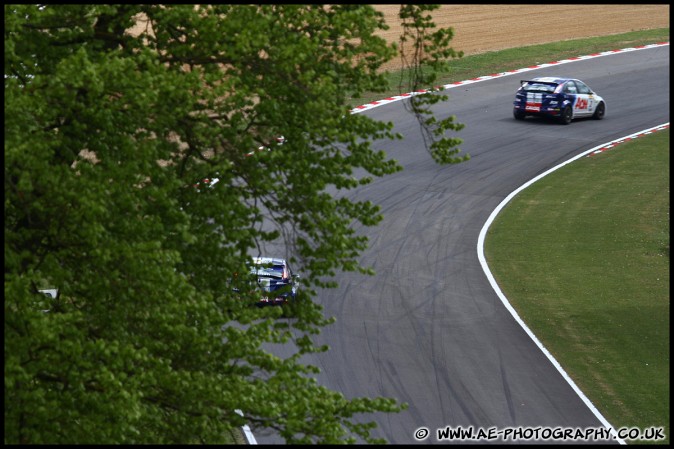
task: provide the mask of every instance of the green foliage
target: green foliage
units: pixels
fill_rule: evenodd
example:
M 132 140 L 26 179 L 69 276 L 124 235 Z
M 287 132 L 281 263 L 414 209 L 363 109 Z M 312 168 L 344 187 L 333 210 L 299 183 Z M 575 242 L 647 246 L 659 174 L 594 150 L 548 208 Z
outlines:
M 5 5 L 5 443 L 228 443 L 232 430 L 245 424 L 276 429 L 289 442 L 323 443 L 369 441 L 371 424 L 355 424 L 353 416 L 379 411 L 394 412 L 401 408 L 394 399 L 347 399 L 316 384 L 316 368 L 299 363 L 301 355 L 328 349 L 314 346 L 310 337 L 331 321 L 311 299 L 316 287 L 336 286 L 331 279 L 338 270 L 371 272 L 356 261 L 368 242 L 352 232 L 354 221 L 373 227 L 381 218 L 376 204 L 346 200 L 328 193 L 350 189 L 401 169 L 398 164 L 369 146 L 374 139 L 393 138 L 392 125 L 349 113 L 346 92 L 382 91 L 388 84 L 378 69 L 398 51 L 374 33 L 385 26 L 381 14 L 364 5 L 206 5 Z M 303 274 L 305 296 L 291 319 L 280 319 L 278 310 L 250 308 L 254 298 L 234 293 L 230 281 L 264 242 L 283 240 Z M 431 44 L 434 57 L 452 55 L 443 50 L 452 34 L 431 36 L 410 32 L 406 37 Z M 264 343 L 295 344 L 295 355 L 283 360 L 262 347 Z M 194 189 L 195 181 L 216 175 L 221 180 L 211 188 Z M 37 290 L 57 286 L 61 296 L 49 301 Z M 278 149 L 271 143 L 281 134 L 288 140 Z M 422 6 L 405 8 L 407 14 L 418 14 Z M 273 149 L 248 155 L 262 145 Z M 355 172 L 368 174 L 357 180 Z
M 427 12 L 437 9 L 439 5 L 401 5 L 400 14 L 404 31 L 401 40 L 404 65 L 401 75 L 399 86 L 400 92 L 418 92 L 421 88 L 428 92 L 414 96 L 405 105 L 408 110 L 415 114 L 422 125 L 422 135 L 433 159 L 439 163 L 452 164 L 469 160 L 469 155 L 459 156 L 462 139 L 455 137 L 444 137 L 449 131 L 461 131 L 465 125 L 456 122 L 453 115 L 438 121 L 429 108 L 435 104 L 447 100 L 449 96 L 437 94 L 442 88 L 426 89 L 434 86 L 439 74 L 445 72 L 449 69 L 449 60 L 463 57 L 463 52 L 457 52 L 449 46 L 454 33 L 452 28 L 434 30 L 435 26 L 431 15 Z M 411 50 L 406 46 L 411 41 Z

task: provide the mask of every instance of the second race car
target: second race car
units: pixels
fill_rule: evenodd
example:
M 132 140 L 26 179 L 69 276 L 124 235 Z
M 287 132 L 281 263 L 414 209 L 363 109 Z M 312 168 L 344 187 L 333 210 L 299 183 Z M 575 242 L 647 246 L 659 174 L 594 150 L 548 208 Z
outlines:
M 602 119 L 606 112 L 606 104 L 604 99 L 592 90 L 582 81 L 572 78 L 548 77 L 539 77 L 528 80 L 521 80 L 521 84 L 516 93 L 513 112 L 515 119 L 523 120 L 528 116 L 544 116 L 558 119 L 562 124 L 569 125 L 573 119 L 583 117 L 591 117 L 598 120 Z

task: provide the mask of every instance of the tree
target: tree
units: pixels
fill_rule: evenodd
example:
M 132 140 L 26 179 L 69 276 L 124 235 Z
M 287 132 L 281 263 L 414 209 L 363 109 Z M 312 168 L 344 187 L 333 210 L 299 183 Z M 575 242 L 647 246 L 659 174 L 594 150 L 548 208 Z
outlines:
M 398 164 L 370 146 L 373 139 L 396 138 L 391 125 L 349 111 L 349 96 L 388 87 L 380 65 L 396 55 L 399 49 L 374 35 L 386 26 L 381 15 L 367 5 L 5 5 L 5 443 L 218 443 L 243 424 L 276 429 L 289 443 L 373 441 L 369 434 L 373 424 L 357 424 L 354 415 L 379 411 L 394 412 L 405 406 L 390 398 L 347 398 L 316 383 L 317 368 L 299 363 L 302 354 L 329 349 L 313 345 L 311 337 L 331 321 L 311 299 L 317 287 L 334 287 L 337 271 L 372 272 L 355 261 L 368 242 L 353 233 L 352 224 L 376 225 L 382 218 L 376 205 L 334 195 L 401 169 Z M 261 242 L 284 240 L 304 275 L 304 292 L 291 320 L 279 319 L 280 309 L 249 307 L 255 294 L 232 289 Z M 401 7 L 407 37 L 418 50 L 412 64 L 412 83 L 431 83 L 441 61 L 456 55 L 448 46 L 452 30 L 433 30 L 429 5 Z M 443 136 L 461 127 L 451 120 L 435 121 L 426 105 L 445 99 L 440 95 L 421 95 L 413 100 L 413 111 L 434 138 L 429 150 L 440 162 L 457 162 L 457 139 Z M 262 344 L 290 342 L 297 346 L 296 354 L 283 360 L 264 349 Z M 220 181 L 211 188 L 194 188 L 195 181 L 216 175 Z M 38 291 L 57 287 L 60 295 L 53 300 Z M 281 134 L 287 140 L 281 149 L 271 143 Z M 357 179 L 352 174 L 362 168 L 370 175 Z M 250 153 L 261 146 L 272 150 Z

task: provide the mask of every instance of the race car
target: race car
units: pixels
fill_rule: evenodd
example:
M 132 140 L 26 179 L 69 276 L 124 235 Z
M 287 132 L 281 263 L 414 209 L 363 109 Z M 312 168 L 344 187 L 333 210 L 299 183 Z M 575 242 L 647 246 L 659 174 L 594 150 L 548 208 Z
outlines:
M 528 80 L 521 80 L 514 103 L 513 116 L 518 120 L 523 120 L 528 116 L 542 116 L 554 118 L 567 126 L 574 119 L 582 117 L 591 117 L 600 121 L 606 113 L 606 104 L 604 99 L 593 91 L 583 82 L 577 79 L 553 77 L 538 77 Z
M 254 257 L 251 262 L 251 274 L 254 278 L 260 293 L 260 297 L 257 303 L 258 306 L 273 305 L 282 305 L 296 298 L 299 282 L 299 275 L 294 273 L 285 259 L 266 257 Z

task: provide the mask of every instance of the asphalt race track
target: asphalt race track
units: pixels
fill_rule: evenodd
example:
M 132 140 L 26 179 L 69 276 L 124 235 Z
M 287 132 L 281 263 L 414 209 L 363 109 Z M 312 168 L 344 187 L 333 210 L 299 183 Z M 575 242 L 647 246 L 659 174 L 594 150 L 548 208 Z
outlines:
M 479 234 L 491 212 L 514 190 L 544 171 L 598 145 L 669 121 L 669 45 L 590 59 L 449 89 L 449 100 L 435 109 L 440 117 L 454 115 L 466 127 L 456 135 L 464 140 L 461 149 L 472 156 L 470 161 L 446 167 L 435 164 L 423 147 L 419 126 L 400 101 L 363 112 L 379 119 L 394 122 L 404 141 L 376 143 L 406 168 L 401 172 L 375 181 L 353 193 L 353 198 L 368 199 L 380 205 L 385 218 L 378 227 L 359 230 L 370 237 L 370 249 L 362 255 L 362 263 L 377 270 L 374 278 L 350 273 L 338 275 L 339 289 L 322 290 L 317 299 L 337 321 L 315 338 L 316 343 L 330 345 L 328 353 L 310 355 L 303 360 L 322 369 L 318 382 L 349 397 L 391 397 L 410 406 L 399 414 L 377 414 L 364 417 L 363 421 L 375 420 L 379 426 L 371 434 L 395 444 L 417 443 L 414 431 L 423 426 L 431 431 L 422 443 L 438 443 L 436 429 L 461 426 L 478 428 L 545 427 L 585 428 L 603 425 L 505 308 L 491 286 L 479 262 L 476 247 Z M 534 118 L 516 122 L 512 115 L 512 102 L 521 78 L 557 75 L 582 79 L 608 102 L 605 120 L 581 119 L 565 125 Z M 278 436 L 254 430 L 257 443 L 284 443 Z

